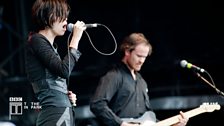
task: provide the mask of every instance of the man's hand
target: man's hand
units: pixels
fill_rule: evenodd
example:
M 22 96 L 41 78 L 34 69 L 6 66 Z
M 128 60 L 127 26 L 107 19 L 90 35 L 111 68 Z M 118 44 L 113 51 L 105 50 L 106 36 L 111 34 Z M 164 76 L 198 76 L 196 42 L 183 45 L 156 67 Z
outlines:
M 182 111 L 180 111 L 179 122 L 171 126 L 186 126 L 187 123 L 189 119 Z

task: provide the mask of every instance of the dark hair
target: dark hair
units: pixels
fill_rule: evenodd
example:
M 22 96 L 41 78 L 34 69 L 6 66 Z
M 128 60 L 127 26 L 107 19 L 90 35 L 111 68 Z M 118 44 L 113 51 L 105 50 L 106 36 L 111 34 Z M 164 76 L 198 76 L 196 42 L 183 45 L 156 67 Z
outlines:
M 152 48 L 151 44 L 150 44 L 148 39 L 143 35 L 145 34 L 139 33 L 131 33 L 129 36 L 125 37 L 120 46 L 121 57 L 122 56 L 124 56 L 124 52 L 127 50 L 131 52 L 132 51 L 133 51 L 138 44 L 144 43 L 145 45 L 150 47 L 149 54 L 149 56 L 152 52 Z
M 33 3 L 32 12 L 32 18 L 34 27 L 34 31 L 37 32 L 46 28 L 47 27 L 52 27 L 53 23 L 58 20 L 60 21 L 64 21 L 68 17 L 70 10 L 70 8 L 66 1 L 67 0 L 36 0 L 34 4 Z

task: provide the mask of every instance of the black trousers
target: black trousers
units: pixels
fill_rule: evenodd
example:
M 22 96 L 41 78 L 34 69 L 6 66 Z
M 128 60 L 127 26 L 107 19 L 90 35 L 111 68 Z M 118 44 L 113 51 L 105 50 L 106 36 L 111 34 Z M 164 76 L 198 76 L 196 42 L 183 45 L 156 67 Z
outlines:
M 47 108 L 43 108 L 40 112 L 37 119 L 36 124 L 36 126 L 75 126 L 75 113 L 72 107 L 49 107 Z

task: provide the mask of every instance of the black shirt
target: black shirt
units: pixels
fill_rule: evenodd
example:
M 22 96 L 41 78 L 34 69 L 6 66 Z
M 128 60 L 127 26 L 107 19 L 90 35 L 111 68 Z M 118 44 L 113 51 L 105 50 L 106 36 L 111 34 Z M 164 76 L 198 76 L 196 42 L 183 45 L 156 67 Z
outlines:
M 100 79 L 99 84 L 93 97 L 90 104 L 91 110 L 103 123 L 109 126 L 119 126 L 122 122 L 121 118 L 135 118 L 139 117 L 147 111 L 152 109 L 151 108 L 149 102 L 149 98 L 147 92 L 148 90 L 146 82 L 138 72 L 136 72 L 136 80 L 134 80 L 132 76 L 130 71 L 124 63 L 121 63 L 115 66 L 109 71 Z
M 71 107 L 71 105 L 67 92 L 68 92 L 66 80 L 69 77 L 72 70 L 79 58 L 81 54 L 79 51 L 74 48 L 70 48 L 69 53 L 62 60 L 57 52 L 57 48 L 50 44 L 50 42 L 43 35 L 36 33 L 30 37 L 30 38 L 27 44 L 26 49 L 26 68 L 27 76 L 33 87 L 33 88 L 38 100 L 40 101 L 40 105 L 44 107 L 52 106 L 59 107 Z

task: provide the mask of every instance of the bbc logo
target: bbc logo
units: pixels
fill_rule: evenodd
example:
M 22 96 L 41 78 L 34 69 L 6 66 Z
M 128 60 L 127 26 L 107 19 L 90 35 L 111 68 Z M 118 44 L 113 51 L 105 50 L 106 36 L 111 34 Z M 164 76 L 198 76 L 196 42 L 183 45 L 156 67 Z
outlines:
M 11 120 L 11 116 L 14 115 L 22 115 L 23 113 L 23 112 L 22 97 L 10 97 L 9 100 L 9 120 Z

